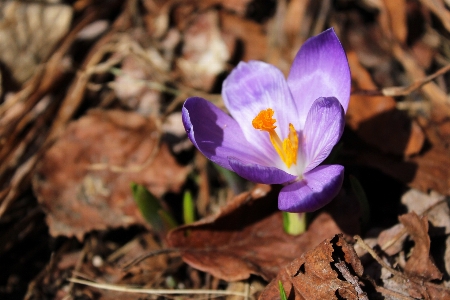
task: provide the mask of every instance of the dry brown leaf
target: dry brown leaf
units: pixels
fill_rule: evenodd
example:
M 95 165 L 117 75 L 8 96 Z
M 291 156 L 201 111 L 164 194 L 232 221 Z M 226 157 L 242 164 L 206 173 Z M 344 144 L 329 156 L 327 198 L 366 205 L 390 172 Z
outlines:
M 420 156 L 415 157 L 406 161 L 417 165 L 417 169 L 414 178 L 410 185 L 423 191 L 434 190 L 445 195 L 450 195 L 450 152 L 446 149 L 435 147 L 429 151 Z
M 435 205 L 445 199 L 445 196 L 439 194 L 433 191 L 430 193 L 424 193 L 415 189 L 411 189 L 403 194 L 401 200 L 402 204 L 406 206 L 408 212 L 414 212 L 419 215 L 421 215 L 427 211 L 431 207 Z
M 377 243 L 386 254 L 390 255 L 394 255 L 403 250 L 403 244 L 407 237 L 407 234 L 405 228 L 402 224 L 397 224 L 392 227 L 388 229 L 382 231 L 379 235 L 377 239 Z
M 346 243 L 341 234 L 334 237 L 335 238 L 325 240 L 314 249 L 309 251 L 293 261 L 281 271 L 275 279 L 268 285 L 259 298 L 260 300 L 279 299 L 278 281 L 281 281 L 289 299 L 306 299 L 310 300 L 321 299 L 368 299 L 358 282 L 358 276 L 362 276 L 363 272 L 363 267 L 352 246 Z
M 419 126 L 413 121 L 409 119 L 407 115 L 395 108 L 396 104 L 392 97 L 380 96 L 369 96 L 358 94 L 353 94 L 350 101 L 348 111 L 346 115 L 347 123 L 358 135 L 361 139 L 385 152 L 409 156 L 418 153 L 422 148 L 425 138 Z M 357 89 L 368 90 L 376 90 L 377 88 L 366 69 L 361 65 L 355 52 L 348 52 L 347 54 L 352 74 L 352 78 L 355 83 L 354 87 Z
M 450 211 L 449 206 L 450 198 L 433 191 L 426 193 L 413 189 L 411 189 L 403 195 L 401 200 L 402 204 L 406 206 L 408 212 L 414 212 L 420 215 L 426 215 L 432 226 L 429 231 L 430 236 L 445 235 L 450 234 Z
M 405 266 L 405 273 L 421 278 L 427 281 L 442 278 L 442 274 L 430 259 L 430 239 L 428 235 L 428 221 L 427 217 L 420 218 L 416 213 L 409 213 L 399 217 L 400 222 L 404 225 L 409 234 L 414 241 L 415 245 L 411 256 L 408 260 Z
M 446 286 L 441 286 L 427 282 L 427 283 L 424 284 L 429 295 L 430 299 L 437 300 L 445 300 L 450 299 L 450 289 L 445 287 Z
M 284 232 L 281 212 L 277 212 L 277 191 L 271 191 L 269 186 L 259 185 L 251 191 L 241 194 L 232 200 L 218 215 L 205 218 L 191 225 L 183 226 L 172 231 L 168 235 L 167 240 L 170 245 L 180 249 L 184 261 L 193 267 L 210 273 L 219 278 L 229 281 L 246 279 L 252 274 L 257 274 L 268 280 L 274 278 L 281 268 L 300 254 L 312 248 L 326 238 L 341 231 L 329 214 L 322 213 L 314 219 L 305 233 L 298 236 L 290 236 Z
M 48 57 L 58 41 L 67 33 L 72 19 L 72 6 L 54 3 L 50 4 L 34 2 L 29 3 L 20 1 L 7 1 L 3 6 L 0 12 L 0 61 L 9 68 L 14 79 L 20 83 L 22 83 L 31 77 L 40 63 Z
M 424 250 L 423 244 L 413 249 L 413 253 L 406 264 L 404 273 L 393 268 L 388 264 L 364 243 L 360 237 L 356 237 L 359 246 L 370 252 L 371 256 L 382 266 L 381 273 L 378 266 L 376 273 L 370 272 L 371 266 L 366 269 L 365 276 L 372 274 L 371 282 L 374 286 L 377 292 L 383 295 L 388 299 L 404 299 L 407 295 L 416 299 L 449 299 L 450 295 L 450 290 L 443 285 L 439 285 L 426 281 L 442 276 L 439 271 L 429 258 L 429 238 L 428 241 L 428 248 Z M 426 231 L 427 228 L 426 217 L 420 219 L 414 212 L 400 217 L 400 221 L 404 217 L 406 221 L 402 225 L 408 228 L 404 231 L 415 232 L 413 238 L 416 244 L 423 241 L 424 237 L 428 238 Z M 399 256 L 398 265 L 403 265 L 404 256 Z M 407 272 L 408 263 L 410 267 L 414 267 L 414 272 Z M 377 286 L 375 281 L 382 280 L 382 286 Z M 420 252 L 421 259 L 416 259 Z M 416 236 L 418 231 L 420 231 L 420 237 Z M 421 275 L 415 272 L 419 271 Z
M 75 236 L 80 240 L 87 231 L 104 229 L 110 227 L 128 226 L 132 224 L 146 224 L 136 206 L 131 194 L 130 183 L 134 181 L 145 186 L 158 198 L 168 191 L 177 191 L 186 178 L 188 168 L 179 166 L 163 143 L 157 153 L 158 135 L 153 122 L 137 114 L 116 110 L 110 111 L 92 110 L 86 116 L 68 126 L 64 134 L 44 155 L 34 175 L 33 187 L 37 197 L 47 214 L 47 222 L 50 228 L 50 233 L 54 236 L 60 235 Z

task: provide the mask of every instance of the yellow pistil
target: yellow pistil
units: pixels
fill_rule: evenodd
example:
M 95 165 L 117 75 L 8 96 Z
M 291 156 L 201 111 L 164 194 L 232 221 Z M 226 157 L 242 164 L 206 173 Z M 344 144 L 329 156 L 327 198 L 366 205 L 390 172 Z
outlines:
M 272 144 L 282 160 L 289 169 L 292 164 L 296 164 L 297 160 L 298 141 L 298 137 L 296 131 L 294 127 L 290 122 L 289 127 L 289 133 L 287 138 L 282 141 L 278 135 L 275 131 L 276 126 L 274 124 L 276 123 L 276 119 L 273 118 L 274 112 L 270 107 L 268 109 L 260 111 L 257 116 L 253 119 L 252 124 L 254 128 L 259 130 L 266 131 L 269 133 L 270 140 Z

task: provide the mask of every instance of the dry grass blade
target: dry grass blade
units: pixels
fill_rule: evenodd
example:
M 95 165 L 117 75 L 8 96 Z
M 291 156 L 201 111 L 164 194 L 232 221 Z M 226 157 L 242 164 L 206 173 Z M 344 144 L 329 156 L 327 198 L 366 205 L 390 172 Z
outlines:
M 234 296 L 239 296 L 245 298 L 249 297 L 248 293 L 244 292 L 240 292 L 221 290 L 190 289 L 181 290 L 165 289 L 145 289 L 114 285 L 112 284 L 102 284 L 75 278 L 71 278 L 67 281 L 101 289 L 122 292 L 135 293 L 139 293 L 153 295 L 212 295 L 223 296 L 227 295 Z

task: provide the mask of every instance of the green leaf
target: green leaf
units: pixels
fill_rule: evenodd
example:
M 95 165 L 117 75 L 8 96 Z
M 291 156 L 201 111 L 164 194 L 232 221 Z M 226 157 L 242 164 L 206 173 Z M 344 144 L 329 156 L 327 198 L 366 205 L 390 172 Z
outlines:
M 145 219 L 152 227 L 155 231 L 161 234 L 171 228 L 176 227 L 176 223 L 173 218 L 168 212 L 164 210 L 160 204 L 159 200 L 142 185 L 137 184 L 133 182 L 131 185 L 132 194 L 135 201 L 142 215 Z
M 280 295 L 281 300 L 287 300 L 286 292 L 285 291 L 282 283 L 280 279 L 278 282 L 279 287 Z
M 183 218 L 184 224 L 190 224 L 194 222 L 195 220 L 195 212 L 194 201 L 190 192 L 191 191 L 185 191 L 184 195 L 183 196 Z
M 351 175 L 349 176 L 352 189 L 355 194 L 357 199 L 359 202 L 361 208 L 362 218 L 361 223 L 362 221 L 362 226 L 363 228 L 367 228 L 370 220 L 370 207 L 369 202 L 367 198 L 367 196 L 361 184 L 355 176 Z

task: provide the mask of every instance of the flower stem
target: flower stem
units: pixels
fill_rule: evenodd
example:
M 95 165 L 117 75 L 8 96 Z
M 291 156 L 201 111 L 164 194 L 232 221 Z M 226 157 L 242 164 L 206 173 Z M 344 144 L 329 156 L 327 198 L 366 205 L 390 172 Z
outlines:
M 304 233 L 307 229 L 307 218 L 306 213 L 293 213 L 283 212 L 283 225 L 285 232 L 291 235 L 298 235 Z

